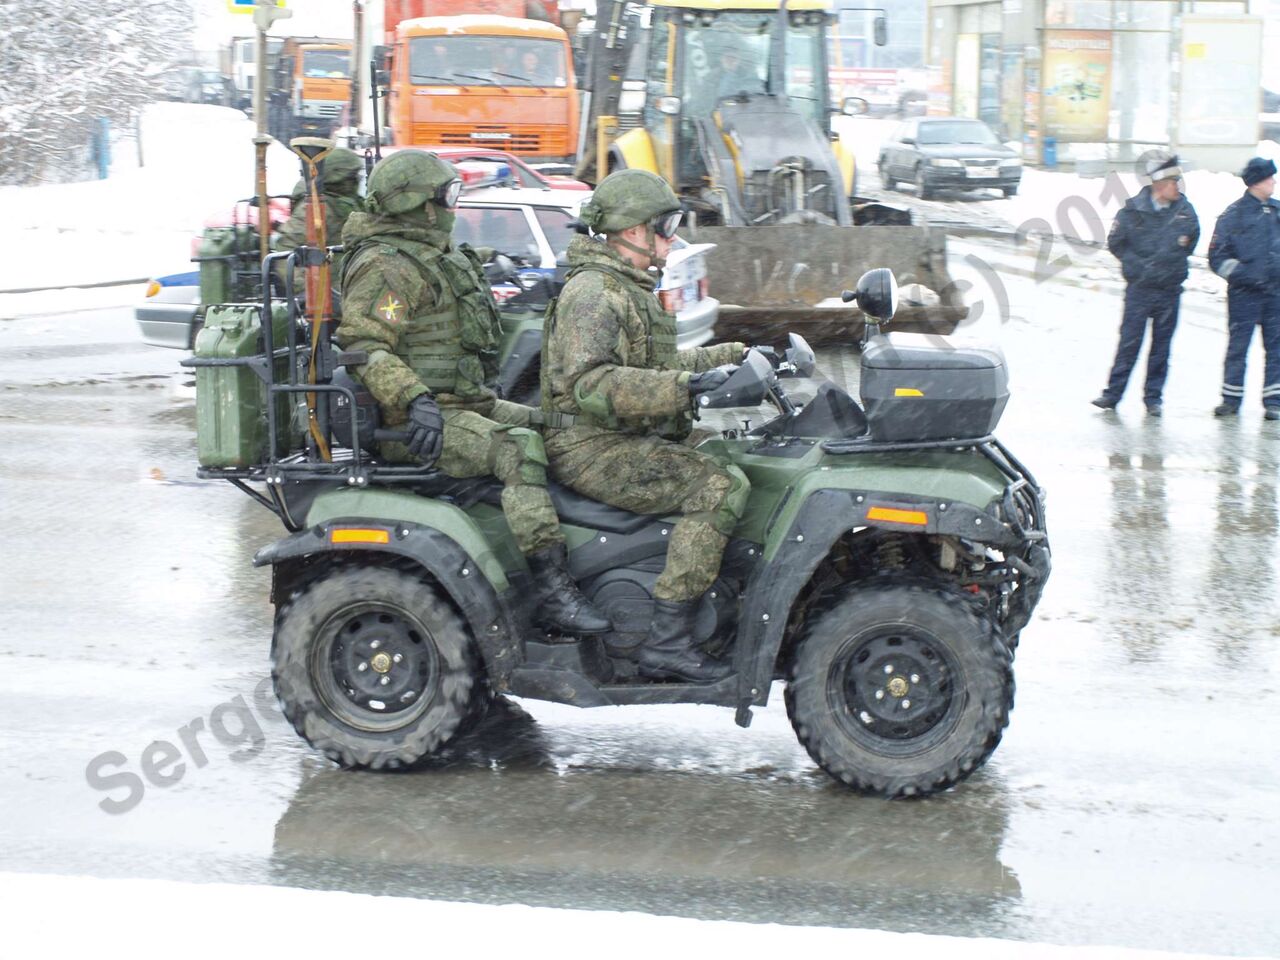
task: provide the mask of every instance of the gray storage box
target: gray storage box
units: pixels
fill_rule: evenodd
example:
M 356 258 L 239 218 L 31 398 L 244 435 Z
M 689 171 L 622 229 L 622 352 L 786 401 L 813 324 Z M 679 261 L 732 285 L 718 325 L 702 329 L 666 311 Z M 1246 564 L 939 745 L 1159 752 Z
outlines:
M 860 395 L 868 419 L 870 436 L 877 441 L 920 441 L 974 438 L 993 433 L 1008 400 L 1008 378 L 1004 355 L 998 347 L 955 341 L 939 336 L 896 333 L 871 339 L 862 354 Z

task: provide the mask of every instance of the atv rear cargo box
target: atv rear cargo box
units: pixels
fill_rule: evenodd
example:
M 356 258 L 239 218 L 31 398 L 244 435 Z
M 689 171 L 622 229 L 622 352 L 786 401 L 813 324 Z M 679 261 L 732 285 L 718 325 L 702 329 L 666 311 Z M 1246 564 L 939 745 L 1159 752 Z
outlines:
M 1009 397 L 1007 370 L 1003 353 L 998 347 L 949 341 L 944 337 L 897 333 L 873 338 L 866 346 L 862 355 L 860 396 L 868 419 L 870 436 L 877 441 L 903 442 L 977 438 L 993 433 Z

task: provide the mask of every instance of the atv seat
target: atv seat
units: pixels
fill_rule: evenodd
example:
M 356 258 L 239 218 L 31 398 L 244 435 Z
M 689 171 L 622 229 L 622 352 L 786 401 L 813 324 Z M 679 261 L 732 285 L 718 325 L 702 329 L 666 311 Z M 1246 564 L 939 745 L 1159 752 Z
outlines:
M 548 483 L 548 491 L 561 521 L 575 526 L 621 534 L 634 533 L 658 519 L 655 515 L 636 514 L 587 498 L 559 484 Z M 423 496 L 452 499 L 464 505 L 481 502 L 500 508 L 503 483 L 493 476 L 458 479 L 434 472 L 413 483 L 413 491 Z

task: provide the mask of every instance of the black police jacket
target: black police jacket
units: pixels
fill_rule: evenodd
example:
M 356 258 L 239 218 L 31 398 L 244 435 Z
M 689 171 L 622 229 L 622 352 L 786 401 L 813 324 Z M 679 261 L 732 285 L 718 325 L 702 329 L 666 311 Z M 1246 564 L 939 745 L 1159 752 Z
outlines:
M 1218 275 L 1226 279 L 1233 290 L 1260 290 L 1271 287 L 1280 282 L 1280 204 L 1274 198 L 1262 202 L 1246 191 L 1244 195 L 1225 209 L 1218 218 L 1208 253 L 1210 266 Z
M 1107 240 L 1108 250 L 1121 261 L 1123 277 L 1129 284 L 1168 290 L 1179 287 L 1188 276 L 1188 259 L 1199 239 L 1199 222 L 1193 206 L 1182 196 L 1164 210 L 1155 211 L 1151 198 L 1151 189 L 1147 185 L 1118 212 Z

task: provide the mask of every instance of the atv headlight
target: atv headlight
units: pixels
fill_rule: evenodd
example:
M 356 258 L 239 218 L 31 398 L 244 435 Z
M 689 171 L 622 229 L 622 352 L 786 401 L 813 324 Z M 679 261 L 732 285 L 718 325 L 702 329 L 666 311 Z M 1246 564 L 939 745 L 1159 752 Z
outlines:
M 942 158 L 930 159 L 930 165 L 937 167 L 950 167 L 957 168 L 962 166 L 962 164 L 959 160 Z

